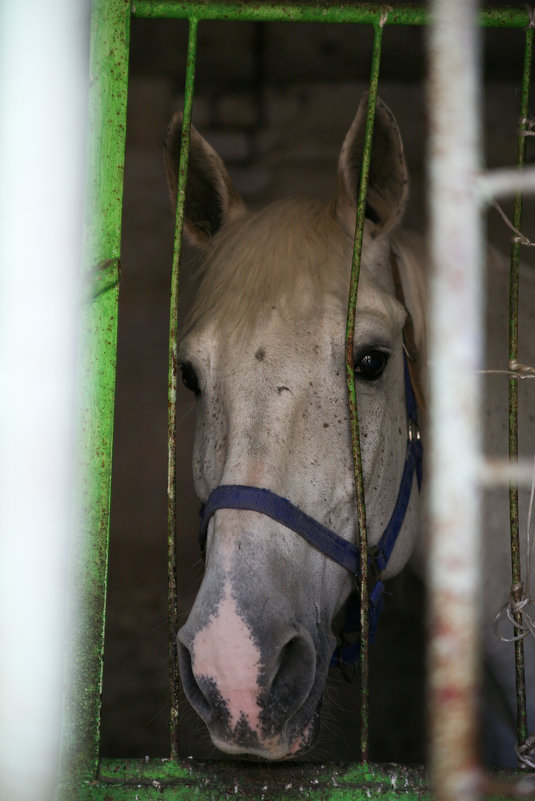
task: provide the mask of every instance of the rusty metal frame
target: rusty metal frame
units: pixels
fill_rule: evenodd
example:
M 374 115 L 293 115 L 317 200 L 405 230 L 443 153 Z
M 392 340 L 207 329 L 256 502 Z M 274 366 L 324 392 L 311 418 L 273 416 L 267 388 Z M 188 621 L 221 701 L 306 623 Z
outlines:
M 188 140 L 195 65 L 195 45 L 198 22 L 208 19 L 255 21 L 297 21 L 370 24 L 376 29 L 366 147 L 369 151 L 373 125 L 373 97 L 377 87 L 382 29 L 385 24 L 422 25 L 429 21 L 426 10 L 410 8 L 387 9 L 379 5 L 286 3 L 178 2 L 174 0 L 97 0 L 93 3 L 90 114 L 90 165 L 93 178 L 89 188 L 87 227 L 91 244 L 85 266 L 93 286 L 86 324 L 89 346 L 85 362 L 87 402 L 82 410 L 83 452 L 88 457 L 79 509 L 79 528 L 86 536 L 72 568 L 73 582 L 81 587 L 82 624 L 74 633 L 69 662 L 79 668 L 73 688 L 67 690 L 66 707 L 73 714 L 66 718 L 61 777 L 57 799 L 67 798 L 140 798 L 185 798 L 205 797 L 206 771 L 178 759 L 176 690 L 178 678 L 174 648 L 176 634 L 175 477 L 173 456 L 176 434 L 176 324 L 183 203 L 178 202 L 171 297 L 169 393 L 169 532 L 171 704 L 171 759 L 146 762 L 98 760 L 99 725 L 110 486 L 120 228 L 128 72 L 129 16 L 189 19 L 190 30 L 183 142 L 180 167 L 179 198 L 183 198 L 187 174 Z M 366 764 L 341 770 L 330 769 L 308 781 L 306 773 L 294 774 L 304 797 L 341 798 L 388 797 L 423 798 L 428 793 L 419 775 L 398 769 L 393 773 Z M 436 774 L 440 798 L 454 797 L 442 786 L 460 786 L 467 799 L 480 792 L 479 777 L 470 756 L 461 765 L 453 759 L 451 771 L 442 762 L 442 745 L 436 745 Z M 459 0 L 448 4 L 436 0 L 433 8 L 437 21 L 433 52 L 440 52 L 440 28 L 450 43 L 452 34 L 440 12 L 455 5 L 457 24 L 475 28 L 476 8 Z M 526 11 L 513 9 L 480 11 L 480 25 L 524 27 L 530 22 Z M 436 710 L 435 741 L 442 744 L 450 737 L 442 727 L 451 707 L 444 706 L 445 664 L 432 690 Z M 362 532 L 366 530 L 359 458 L 356 400 L 349 380 L 353 440 L 355 445 L 356 481 Z M 348 326 L 349 340 L 357 295 L 361 234 L 357 223 Z M 470 422 L 467 474 L 470 491 L 477 493 L 477 436 Z M 249 797 L 263 797 L 257 776 L 246 780 L 247 770 L 234 780 L 233 793 L 246 792 Z M 223 765 L 210 787 L 211 798 L 227 797 L 230 785 Z M 443 576 L 434 578 L 439 583 L 433 612 L 442 620 L 443 602 L 450 592 Z M 478 308 L 477 273 L 469 273 L 466 307 Z M 463 662 L 466 680 L 462 697 L 468 697 L 476 668 Z M 473 415 L 478 397 L 473 385 L 464 385 Z M 359 204 L 364 202 L 368 166 L 365 159 Z M 435 640 L 433 661 L 441 665 L 440 639 Z M 477 243 L 466 257 L 472 265 L 478 264 Z M 477 205 L 491 187 L 479 184 L 480 197 L 470 198 Z M 467 568 L 460 582 L 471 583 L 474 567 Z M 470 741 L 473 723 L 467 723 L 463 744 Z M 367 732 L 361 741 L 363 758 L 367 758 Z M 273 797 L 289 797 L 281 784 Z M 478 341 L 476 312 L 471 336 Z M 447 291 L 448 280 L 446 267 L 441 273 Z M 439 474 L 445 460 L 436 455 Z M 471 77 L 466 84 L 476 99 Z M 470 210 L 470 219 L 478 230 L 477 219 Z M 473 526 L 477 528 L 477 517 L 471 514 Z M 367 691 L 363 683 L 364 708 Z

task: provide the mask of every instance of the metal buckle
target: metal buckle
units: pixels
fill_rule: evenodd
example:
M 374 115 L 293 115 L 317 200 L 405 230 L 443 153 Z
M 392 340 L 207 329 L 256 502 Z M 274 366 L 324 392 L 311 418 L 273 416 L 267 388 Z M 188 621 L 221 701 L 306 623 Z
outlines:
M 370 594 L 380 577 L 381 572 L 377 564 L 377 557 L 379 553 L 378 545 L 374 545 L 368 547 L 368 594 Z
M 417 422 L 411 418 L 408 421 L 408 439 L 410 442 L 419 441 L 421 440 L 421 435 L 419 427 Z

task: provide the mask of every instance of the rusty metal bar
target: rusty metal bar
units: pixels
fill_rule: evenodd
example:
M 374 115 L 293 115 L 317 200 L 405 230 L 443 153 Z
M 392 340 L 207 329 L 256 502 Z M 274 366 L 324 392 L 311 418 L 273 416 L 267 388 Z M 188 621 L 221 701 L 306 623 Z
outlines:
M 518 638 L 514 643 L 517 710 L 517 740 L 519 745 L 525 743 L 528 734 L 527 725 L 527 709 L 524 649 L 523 639 L 519 637 L 521 633 L 522 617 L 520 612 L 513 610 L 513 617 L 517 625 L 514 629 L 514 636 Z M 511 241 L 510 260 L 509 306 L 509 361 L 518 360 L 519 273 L 520 259 L 520 242 L 514 236 Z M 512 596 L 519 601 L 523 590 L 520 559 L 519 516 L 519 492 L 518 483 L 511 481 L 509 489 L 510 525 L 512 579 Z M 529 111 L 529 94 L 533 46 L 533 28 L 528 28 L 526 34 L 520 114 L 520 127 L 517 146 L 517 165 L 519 169 L 525 165 L 527 137 L 523 133 L 527 128 L 527 119 Z M 518 378 L 511 376 L 509 380 L 509 458 L 512 463 L 518 463 Z M 514 199 L 513 224 L 516 229 L 520 229 L 522 221 L 522 194 L 517 190 Z
M 358 199 L 346 329 L 346 374 L 351 431 L 359 537 L 361 576 L 359 580 L 360 602 L 360 707 L 361 720 L 360 753 L 362 763 L 368 761 L 369 729 L 369 699 L 368 695 L 369 675 L 369 625 L 368 602 L 368 548 L 365 501 L 354 368 L 354 333 L 362 246 L 364 230 L 366 198 L 371 157 L 373 130 L 378 85 L 384 17 L 374 28 L 374 39 L 362 165 Z
M 479 34 L 474 0 L 432 0 L 431 9 L 432 22 L 429 40 L 430 182 L 432 277 L 431 286 L 430 341 L 432 357 L 430 368 L 430 485 L 429 489 L 430 573 L 430 648 L 429 652 L 430 756 L 433 784 L 438 801 L 474 801 L 478 796 L 479 773 L 477 746 L 478 651 L 479 624 L 478 613 L 480 583 L 478 554 L 479 538 L 479 382 L 477 373 L 482 361 L 481 240 L 479 205 L 475 184 L 481 150 L 479 132 Z
M 168 393 L 168 515 L 168 581 L 169 655 L 170 711 L 170 752 L 172 760 L 178 758 L 179 722 L 179 675 L 177 649 L 178 609 L 176 542 L 177 504 L 176 487 L 176 454 L 177 420 L 176 415 L 178 366 L 177 362 L 178 306 L 180 268 L 185 200 L 189 154 L 189 145 L 196 60 L 197 30 L 197 21 L 191 18 L 189 27 L 183 120 L 179 166 L 170 298 Z

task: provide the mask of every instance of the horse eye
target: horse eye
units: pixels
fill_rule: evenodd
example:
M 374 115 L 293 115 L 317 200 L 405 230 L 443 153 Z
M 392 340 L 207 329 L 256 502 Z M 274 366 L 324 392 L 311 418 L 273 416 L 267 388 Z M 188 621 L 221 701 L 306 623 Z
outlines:
M 356 367 L 356 374 L 365 379 L 370 381 L 377 380 L 382 374 L 388 361 L 388 354 L 378 350 L 371 350 L 361 358 Z
M 200 389 L 197 376 L 190 362 L 185 362 L 180 365 L 182 376 L 182 382 L 187 389 L 193 392 L 196 396 L 200 396 Z

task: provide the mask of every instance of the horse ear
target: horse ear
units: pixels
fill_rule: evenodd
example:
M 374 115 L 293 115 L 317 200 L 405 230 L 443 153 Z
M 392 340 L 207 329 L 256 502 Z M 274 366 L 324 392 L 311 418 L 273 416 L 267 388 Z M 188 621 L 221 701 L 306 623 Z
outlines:
M 245 208 L 243 202 L 233 186 L 227 171 L 221 158 L 192 125 L 190 135 L 190 145 L 184 219 L 184 229 L 192 244 L 203 245 L 220 229 L 223 224 L 241 215 Z M 164 144 L 164 161 L 172 207 L 176 208 L 178 181 L 178 176 L 182 129 L 182 114 L 177 112 L 172 119 L 168 128 Z
M 408 194 L 408 175 L 401 136 L 395 118 L 387 106 L 377 97 L 375 114 L 366 206 L 366 216 L 375 226 L 376 235 L 390 230 L 400 219 L 405 208 Z M 355 226 L 355 219 L 363 156 L 368 98 L 367 92 L 361 99 L 356 115 L 343 143 L 338 163 L 338 194 L 336 200 L 336 215 L 344 227 L 353 235 Z

